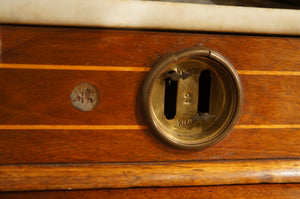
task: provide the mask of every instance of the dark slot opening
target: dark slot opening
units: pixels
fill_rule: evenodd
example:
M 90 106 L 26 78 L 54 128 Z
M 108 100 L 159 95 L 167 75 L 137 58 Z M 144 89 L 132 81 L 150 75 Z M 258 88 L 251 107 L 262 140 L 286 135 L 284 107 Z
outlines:
M 172 79 L 168 78 L 166 78 L 165 81 L 165 93 L 164 110 L 164 114 L 168 120 L 172 119 L 174 118 L 176 114 L 176 110 L 177 94 L 178 81 L 173 81 Z M 172 71 L 168 73 L 171 73 L 175 71 Z
M 211 79 L 210 72 L 207 70 L 203 70 L 205 71 L 202 71 L 200 76 L 199 79 L 199 88 L 198 105 L 198 113 L 209 113 L 209 107 L 210 95 Z

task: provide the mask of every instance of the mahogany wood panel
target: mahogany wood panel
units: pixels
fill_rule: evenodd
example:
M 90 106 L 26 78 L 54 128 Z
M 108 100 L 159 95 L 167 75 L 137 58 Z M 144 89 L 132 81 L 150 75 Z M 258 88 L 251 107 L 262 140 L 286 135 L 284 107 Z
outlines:
M 160 188 L 145 188 L 123 189 L 111 189 L 93 190 L 53 191 L 46 191 L 24 192 L 4 192 L 0 193 L 0 198 L 5 199 L 33 199 L 37 198 L 50 199 L 78 199 L 87 198 L 92 199 L 105 198 L 109 199 L 113 198 L 132 199 L 147 199 L 154 198 L 177 199 L 192 199 L 196 198 L 225 199 L 231 198 L 260 199 L 298 199 L 300 196 L 300 184 L 263 184 L 259 185 L 243 185 L 221 186 L 210 186 L 188 187 Z
M 299 182 L 300 172 L 300 160 L 261 160 L 259 161 L 240 161 L 180 163 L 122 164 L 102 164 L 98 165 L 80 164 L 74 165 L 70 164 L 64 165 L 20 165 L 0 166 L 0 191 L 14 191 L 37 190 L 80 189 L 115 188 L 144 187 L 150 187 L 187 186 L 210 185 L 243 184 L 276 183 L 295 183 Z
M 270 158 L 274 159 L 295 158 L 300 158 L 299 143 L 299 129 L 236 129 L 224 140 L 220 143 L 203 151 L 182 151 L 168 146 L 152 135 L 149 131 L 129 130 L 71 130 L 5 130 L 0 131 L 0 150 L 1 164 L 51 163 L 67 163 L 71 162 L 75 163 L 96 162 L 145 162 L 211 160 L 264 159 Z
M 42 70 L 22 70 L 0 69 L 0 77 L 1 75 L 0 85 L 3 85 L 0 92 L 3 91 L 2 95 L 8 97 L 0 99 L 2 112 L 0 117 L 1 124 L 94 124 L 134 124 L 143 123 L 141 119 L 139 123 L 136 118 L 141 118 L 141 110 L 136 108 L 136 102 L 138 98 L 138 89 L 146 73 L 134 72 L 105 72 L 83 71 L 64 71 Z M 100 103 L 94 111 L 88 112 L 83 112 L 76 109 L 72 106 L 70 99 L 70 95 L 73 88 L 81 81 L 90 82 L 98 87 L 100 95 Z
M 0 91 L 1 95 L 0 102 L 0 121 L 1 125 L 105 125 L 141 125 L 142 130 L 63 130 L 0 130 L 0 164 L 29 163 L 105 162 L 132 162 L 238 159 L 299 158 L 300 147 L 297 143 L 299 139 L 300 109 L 299 75 L 283 75 L 289 71 L 299 72 L 300 38 L 201 34 L 195 33 L 179 33 L 143 31 L 42 27 L 16 26 L 1 26 L 1 36 L 2 40 L 1 59 L 2 63 L 37 64 L 59 64 L 84 65 L 88 69 L 89 65 L 133 67 L 149 67 L 161 56 L 184 48 L 202 44 L 218 51 L 229 59 L 239 71 L 244 91 L 244 105 L 238 126 L 248 125 L 249 129 L 238 128 L 220 144 L 200 152 L 190 152 L 177 150 L 166 146 L 145 129 L 140 101 L 141 85 L 147 72 L 129 71 L 51 70 L 39 69 L 0 69 Z M 81 112 L 72 107 L 69 97 L 72 88 L 82 80 L 95 84 L 100 89 L 100 104 L 93 112 Z M 241 74 L 245 71 L 279 71 L 278 75 L 262 74 Z M 258 129 L 250 125 L 269 125 L 267 129 Z M 283 125 L 295 125 L 298 127 L 285 129 Z M 274 125 L 278 125 L 282 127 L 278 129 Z
M 2 110 L 0 116 L 0 124 L 115 124 L 139 124 L 144 125 L 145 123 L 142 117 L 142 111 L 140 102 L 141 94 L 141 86 L 145 76 L 145 72 L 76 71 L 56 70 L 42 70 L 2 69 L 0 64 L 0 86 L 0 94 L 6 97 L 0 99 L 0 106 Z M 246 75 L 242 74 L 241 79 L 244 91 L 244 106 L 239 124 L 300 124 L 300 92 L 296 89 L 300 84 L 300 75 Z M 71 106 L 70 99 L 70 94 L 73 88 L 81 81 L 91 82 L 98 87 L 100 94 L 100 102 L 97 108 L 91 112 L 81 112 Z
M 0 48 L 0 185 L 1 191 L 22 190 L 80 189 L 138 187 L 153 186 L 186 186 L 259 183 L 286 183 L 299 182 L 300 132 L 300 47 L 300 38 L 294 37 L 256 36 L 153 31 L 95 29 L 91 28 L 67 28 L 0 25 L 1 48 Z M 172 148 L 159 141 L 147 128 L 142 115 L 141 95 L 142 83 L 148 69 L 162 56 L 187 48 L 200 45 L 215 50 L 227 58 L 239 72 L 244 91 L 244 103 L 240 119 L 232 133 L 220 143 L 203 151 L 184 151 Z M 70 94 L 74 86 L 83 80 L 95 84 L 100 91 L 100 103 L 96 109 L 90 112 L 81 112 L 72 107 L 70 100 Z M 266 192 L 274 193 L 274 198 L 294 195 L 299 194 L 299 185 L 262 185 L 264 191 L 259 193 L 254 191 L 257 187 L 253 185 L 248 188 L 258 195 L 247 195 L 251 197 L 264 198 Z M 220 195 L 228 196 L 233 195 L 234 187 L 201 187 L 205 195 L 220 189 Z M 198 188 L 170 188 L 160 189 L 166 194 L 175 190 L 188 197 L 188 190 L 193 190 L 191 194 L 198 194 Z M 160 194 L 153 189 L 122 189 L 135 196 L 136 190 L 142 190 L 146 193 Z M 26 64 L 30 69 L 3 68 L 15 64 Z M 62 70 L 45 68 L 54 65 L 59 68 L 66 64 L 70 69 Z M 109 196 L 109 190 L 99 190 L 95 192 Z M 232 186 L 241 189 L 241 196 L 247 192 L 243 186 Z M 126 71 L 118 71 L 118 67 L 127 67 Z M 287 195 L 277 190 L 288 189 Z M 116 189 L 115 194 L 122 194 L 121 189 Z M 100 66 L 104 70 L 93 70 Z M 89 191 L 93 197 L 94 191 Z
M 288 70 L 299 71 L 300 54 L 299 41 L 298 37 L 254 36 L 240 35 L 210 34 L 175 32 L 149 31 L 114 30 L 104 29 L 82 28 L 44 27 L 18 26 L 6 26 L 2 25 L 1 29 L 2 47 L 1 51 L 2 63 L 9 63 L 43 64 L 74 65 L 98 65 L 121 66 L 151 66 L 160 57 L 169 53 L 173 53 L 186 48 L 202 45 L 218 52 L 229 59 L 232 64 L 238 69 L 259 70 Z

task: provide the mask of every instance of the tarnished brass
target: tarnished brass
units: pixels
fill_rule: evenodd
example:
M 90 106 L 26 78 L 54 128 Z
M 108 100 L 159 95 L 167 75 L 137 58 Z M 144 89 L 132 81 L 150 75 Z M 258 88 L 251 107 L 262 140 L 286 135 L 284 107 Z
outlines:
M 146 77 L 143 88 L 143 94 L 144 112 L 149 124 L 158 135 L 170 144 L 183 149 L 202 149 L 217 143 L 225 137 L 231 130 L 237 121 L 240 111 L 242 103 L 242 87 L 238 76 L 234 68 L 224 57 L 213 51 L 202 47 L 197 47 L 184 50 L 175 54 L 167 55 L 155 64 Z M 172 83 L 176 84 L 174 93 L 170 96 L 166 96 L 166 86 Z M 171 107 L 172 111 L 176 113 L 170 116 L 166 116 L 165 106 Z M 207 78 L 204 82 L 206 85 L 202 85 L 201 75 L 206 73 Z M 176 96 L 176 99 L 172 99 L 173 107 L 170 106 L 169 101 L 165 101 L 167 97 L 171 98 Z M 203 110 L 208 109 L 205 111 L 201 111 L 202 102 L 205 105 Z M 202 86 L 204 86 L 205 92 L 201 92 Z M 203 102 L 204 98 L 208 102 Z
M 100 96 L 99 97 L 99 92 L 96 86 L 92 84 L 86 82 L 82 82 L 80 83 L 74 87 L 71 93 L 70 97 L 72 105 L 77 109 L 81 111 L 90 111 L 92 110 L 98 105 Z

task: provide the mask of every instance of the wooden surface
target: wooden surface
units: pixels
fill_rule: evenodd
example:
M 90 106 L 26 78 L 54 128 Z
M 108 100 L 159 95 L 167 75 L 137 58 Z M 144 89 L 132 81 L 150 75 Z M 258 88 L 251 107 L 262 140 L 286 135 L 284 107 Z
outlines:
M 129 162 L 181 161 L 235 159 L 299 158 L 300 154 L 298 142 L 300 138 L 300 93 L 298 88 L 300 84 L 299 64 L 300 60 L 300 39 L 291 37 L 270 37 L 161 32 L 66 28 L 9 26 L 1 26 L 2 42 L 0 72 L 0 92 L 3 97 L 0 100 L 0 163 L 5 164 L 32 163 Z M 197 45 L 203 45 L 219 52 L 231 61 L 238 70 L 244 90 L 244 104 L 239 122 L 232 134 L 219 144 L 201 152 L 188 152 L 174 149 L 161 142 L 149 132 L 143 119 L 140 102 L 141 84 L 147 72 L 155 61 L 163 55 Z M 72 107 L 69 97 L 73 87 L 83 80 L 97 85 L 100 92 L 100 103 L 93 112 L 81 112 Z M 89 125 L 88 129 L 77 125 Z M 71 130 L 69 125 L 74 125 Z
M 293 37 L 257 36 L 214 34 L 187 33 L 173 32 L 141 31 L 77 28 L 34 27 L 27 26 L 1 26 L 2 50 L 2 63 L 62 65 L 104 66 L 122 66 L 145 67 L 151 67 L 158 58 L 168 53 L 173 53 L 189 47 L 203 45 L 220 53 L 224 56 L 229 59 L 236 69 L 251 70 L 257 70 L 280 71 L 284 70 L 299 71 L 299 37 Z
M 299 129 L 249 129 L 241 130 L 234 130 L 231 135 L 219 144 L 203 151 L 196 152 L 186 151 L 181 151 L 170 147 L 161 142 L 148 131 L 130 130 L 36 130 L 2 130 L 0 142 L 1 144 L 1 163 L 9 164 L 22 163 L 62 163 L 75 162 L 79 163 L 90 162 L 133 162 L 140 161 L 144 162 L 192 160 L 210 160 L 233 159 L 255 159 L 278 158 L 299 158 Z
M 107 198 L 138 199 L 162 198 L 169 199 L 196 199 L 201 198 L 205 199 L 207 198 L 226 199 L 230 198 L 261 199 L 271 198 L 272 199 L 298 199 L 300 196 L 300 184 L 275 184 L 271 185 L 264 184 L 260 185 L 251 185 L 213 186 L 187 187 L 163 188 L 145 188 L 123 189 L 114 189 L 92 190 L 78 191 L 80 190 L 68 191 L 52 191 L 20 192 L 8 192 L 0 193 L 0 198 L 5 199 L 31 199 L 35 198 L 52 199 L 77 199 L 88 198 L 90 199 Z
M 37 190 L 80 189 L 115 188 L 142 187 L 180 186 L 217 185 L 240 184 L 277 183 L 295 183 L 299 182 L 300 174 L 300 160 L 263 160 L 261 161 L 236 161 L 216 162 L 172 163 L 130 164 L 115 164 L 93 165 L 87 164 L 47 165 L 36 165 L 0 166 L 0 191 L 18 191 Z
M 238 165 L 230 169 L 232 182 L 222 181 L 216 184 L 257 183 L 265 182 L 272 183 L 300 182 L 299 170 L 293 170 L 295 178 L 290 182 L 290 169 L 299 167 L 293 164 L 298 161 L 300 156 L 300 94 L 299 90 L 300 80 L 300 41 L 298 37 L 278 37 L 167 32 L 97 29 L 17 26 L 1 25 L 0 73 L 0 172 L 2 176 L 0 186 L 1 190 L 33 190 L 69 188 L 62 181 L 55 184 L 54 179 L 57 173 L 45 164 L 49 164 L 62 171 L 60 179 L 68 175 L 68 163 L 85 172 L 83 165 L 99 164 L 107 165 L 107 171 L 115 172 L 115 166 L 121 163 L 127 165 L 149 165 L 155 167 L 147 175 L 157 171 L 159 163 L 179 164 L 184 161 L 188 164 L 210 164 L 212 170 L 225 161 Z M 239 72 L 244 92 L 244 103 L 240 118 L 232 133 L 220 143 L 203 151 L 182 151 L 168 146 L 152 134 L 144 121 L 141 106 L 141 87 L 143 80 L 151 66 L 163 55 L 199 45 L 215 50 L 227 58 Z M 97 86 L 100 92 L 100 102 L 97 108 L 90 112 L 81 112 L 71 106 L 70 95 L 73 88 L 81 81 L 90 82 Z M 151 184 L 151 177 L 146 184 L 138 184 L 133 180 L 119 186 L 103 181 L 103 176 L 93 172 L 90 166 L 88 172 L 99 181 L 90 181 L 85 173 L 84 180 L 73 173 L 81 183 L 75 185 L 77 189 L 84 188 L 107 187 L 205 185 L 217 183 L 217 177 L 203 183 L 190 181 L 184 175 L 178 184 L 168 184 L 168 181 L 155 181 L 161 184 Z M 278 165 L 283 165 L 283 170 L 269 177 L 259 170 L 261 164 L 272 160 L 278 161 Z M 257 163 L 254 167 L 254 172 L 244 172 L 242 181 L 233 174 L 243 168 L 243 160 Z M 51 186 L 41 182 L 39 176 L 46 174 Z M 23 182 L 22 187 L 12 186 L 19 182 Z M 292 159 L 293 165 L 287 164 L 288 159 Z M 270 167 L 273 172 L 277 171 L 275 166 Z M 30 183 L 24 183 L 32 176 Z M 126 174 L 131 178 L 138 176 Z M 208 174 L 201 177 L 209 178 Z

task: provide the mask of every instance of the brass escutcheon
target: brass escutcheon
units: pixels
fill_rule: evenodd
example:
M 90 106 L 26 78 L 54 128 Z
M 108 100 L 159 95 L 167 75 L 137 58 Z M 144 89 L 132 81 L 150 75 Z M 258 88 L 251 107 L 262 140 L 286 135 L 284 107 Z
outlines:
M 184 50 L 177 53 L 168 55 L 164 57 L 156 63 L 147 75 L 143 87 L 143 95 L 144 113 L 148 123 L 159 136 L 172 145 L 182 149 L 203 149 L 219 142 L 229 133 L 237 121 L 242 105 L 242 88 L 240 80 L 237 73 L 232 65 L 221 55 L 213 51 L 203 47 L 196 47 Z

